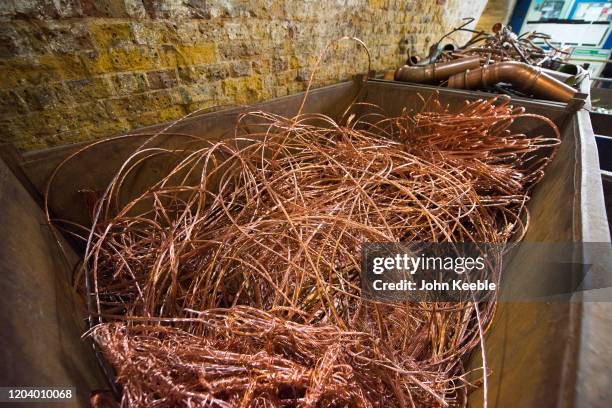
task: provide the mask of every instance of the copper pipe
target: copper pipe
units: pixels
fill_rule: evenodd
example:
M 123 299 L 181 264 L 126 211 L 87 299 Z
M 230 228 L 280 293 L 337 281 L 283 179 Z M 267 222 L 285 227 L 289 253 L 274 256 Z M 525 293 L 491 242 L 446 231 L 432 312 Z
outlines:
M 420 60 L 418 56 L 409 56 L 406 62 L 406 65 L 413 66 L 417 65 L 418 64 Z
M 452 88 L 469 89 L 475 89 L 492 85 L 502 82 L 510 83 L 518 90 L 525 93 L 528 93 L 540 98 L 562 102 L 568 102 L 573 98 L 577 91 L 571 87 L 547 74 L 540 69 L 523 63 L 507 61 L 485 66 L 474 70 L 462 72 L 454 75 L 449 78 L 448 87 Z
M 420 83 L 436 83 L 447 79 L 453 75 L 470 69 L 474 69 L 480 67 L 480 59 L 477 55 L 471 57 L 463 58 L 443 63 L 436 63 L 423 66 L 414 66 L 404 65 L 396 70 L 394 78 L 396 81 L 400 81 Z

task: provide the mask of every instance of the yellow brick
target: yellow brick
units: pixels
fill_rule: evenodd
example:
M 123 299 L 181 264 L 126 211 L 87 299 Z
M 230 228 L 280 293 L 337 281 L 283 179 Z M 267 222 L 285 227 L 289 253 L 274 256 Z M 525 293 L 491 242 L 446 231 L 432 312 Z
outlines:
M 251 76 L 250 77 L 226 79 L 222 83 L 223 94 L 238 103 L 249 103 L 262 99 L 263 84 L 260 76 Z
M 211 63 L 215 61 L 215 43 L 206 43 L 192 46 L 177 46 L 176 48 L 177 64 L 182 66 L 195 65 L 202 65 Z
M 43 142 L 46 142 L 46 148 L 64 144 L 69 144 L 93 139 L 91 128 L 90 126 L 83 126 L 77 129 L 68 130 L 49 138 L 45 138 Z
M 110 58 L 113 66 L 116 70 L 123 71 L 150 70 L 156 69 L 159 65 L 159 55 L 156 50 L 145 46 L 137 46 L 139 47 L 121 48 L 115 48 L 110 50 Z
M 71 79 L 83 77 L 86 72 L 82 63 L 79 57 L 74 55 L 57 55 L 49 54 L 41 56 L 37 59 L 33 58 L 18 58 L 8 59 L 0 62 L 0 88 L 6 88 L 31 85 L 39 85 L 44 84 L 61 79 Z
M 126 45 L 132 42 L 133 38 L 129 24 L 123 22 L 110 24 L 106 22 L 103 23 L 95 22 L 90 25 L 90 29 L 94 42 L 100 46 L 100 48 L 104 48 L 122 45 Z
M 170 45 L 161 45 L 159 53 L 160 57 L 159 62 L 160 60 L 160 67 L 167 68 L 174 68 L 178 65 L 177 58 L 177 51 L 175 47 Z
M 180 39 L 177 33 L 177 31 L 172 25 L 172 21 L 155 20 L 150 23 L 145 24 L 149 30 L 149 36 L 154 36 L 157 41 L 162 43 L 171 44 L 175 44 L 180 43 Z
M 88 126 L 89 130 L 89 138 L 94 137 L 104 137 L 111 136 L 123 133 L 130 129 L 128 122 L 124 118 L 119 120 L 110 122 L 101 122 L 93 124 Z
M 289 60 L 289 68 L 294 69 L 300 68 L 300 64 L 298 58 L 294 56 L 291 56 Z
M 159 111 L 159 118 L 161 122 L 165 122 L 178 119 L 183 117 L 186 113 L 183 106 L 179 105 L 175 106 L 169 108 L 163 109 Z
M 91 75 L 95 75 L 109 72 L 113 70 L 113 66 L 110 55 L 104 50 L 94 50 L 90 51 L 87 51 L 80 54 L 81 60 L 86 71 Z
M 385 0 L 368 0 L 369 6 L 372 8 L 380 9 L 381 8 L 385 5 Z
M 144 94 L 145 98 L 144 105 L 150 108 L 145 110 L 154 110 L 158 111 L 164 108 L 171 106 L 177 102 L 177 97 L 172 91 L 168 90 L 158 90 L 160 91 L 155 91 Z
M 15 147 L 16 147 L 21 150 L 26 150 L 24 151 L 30 150 L 30 151 L 43 149 L 49 147 L 45 140 L 41 139 L 25 139 L 14 143 Z
M 86 70 L 82 60 L 79 56 L 66 54 L 58 55 L 49 54 L 39 57 L 39 63 L 44 69 L 54 71 L 61 79 L 68 79 L 81 78 L 86 75 Z
M 131 116 L 127 118 L 127 120 L 131 128 L 137 128 L 159 124 L 162 122 L 158 111 L 151 111 L 149 112 L 144 112 L 137 114 Z
M 176 104 L 176 99 L 172 93 L 165 90 L 151 92 L 131 95 L 118 98 L 109 99 L 105 101 L 107 109 L 111 114 L 111 116 L 116 118 L 125 117 L 131 117 L 142 112 L 149 112 L 162 110 Z
M 99 77 L 94 77 L 77 80 L 66 82 L 66 88 L 72 98 L 78 102 L 88 102 L 96 99 L 108 97 L 113 93 L 113 87 L 109 78 L 105 76 L 97 76 Z
M 54 73 L 52 72 L 47 72 L 39 67 L 34 61 L 23 58 L 14 58 L 0 61 L 0 88 L 10 88 L 32 84 L 36 85 L 44 81 L 45 77 L 52 77 Z

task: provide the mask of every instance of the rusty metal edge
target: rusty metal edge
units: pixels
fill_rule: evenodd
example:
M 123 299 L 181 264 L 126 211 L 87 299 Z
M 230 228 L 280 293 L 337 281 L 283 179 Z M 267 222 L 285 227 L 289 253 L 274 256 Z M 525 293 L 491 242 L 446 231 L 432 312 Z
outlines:
M 600 368 L 602 363 L 608 367 L 612 367 L 612 350 L 609 346 L 612 336 L 610 325 L 599 309 L 603 307 L 608 309 L 608 314 L 612 309 L 612 305 L 608 296 L 611 292 L 610 287 L 602 289 L 609 294 L 606 298 L 599 289 L 576 294 L 576 303 L 579 325 L 576 329 L 579 344 L 575 366 L 568 369 L 573 375 L 568 375 L 567 383 L 574 384 L 573 407 L 608 407 L 612 396 L 612 389 L 609 385 L 603 386 L 594 379 L 601 376 L 609 377 L 610 373 L 601 373 Z M 574 221 L 581 229 L 581 242 L 610 242 L 610 235 L 605 207 L 597 146 L 589 112 L 583 108 L 577 114 L 577 124 L 580 137 L 577 152 L 581 158 L 575 162 L 580 167 L 576 173 L 579 177 L 576 184 L 580 194 L 580 214 L 575 215 L 581 219 Z M 596 338 L 601 338 L 602 334 L 607 337 L 604 348 L 594 342 Z M 612 273 L 612 266 L 608 256 L 607 281 Z M 588 258 L 582 262 L 589 262 Z

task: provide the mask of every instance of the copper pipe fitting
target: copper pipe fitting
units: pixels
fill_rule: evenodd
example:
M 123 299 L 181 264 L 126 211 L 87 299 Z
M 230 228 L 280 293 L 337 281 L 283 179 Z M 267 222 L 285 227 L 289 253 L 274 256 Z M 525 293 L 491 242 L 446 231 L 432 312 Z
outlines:
M 476 56 L 464 58 L 443 63 L 436 63 L 423 66 L 416 66 L 404 65 L 396 70 L 394 77 L 395 81 L 400 81 L 420 83 L 436 83 L 447 79 L 453 75 L 470 69 L 474 69 L 480 67 L 480 57 Z
M 517 90 L 532 95 L 539 98 L 568 103 L 578 91 L 547 74 L 540 69 L 520 62 L 501 62 L 475 69 L 463 72 L 453 75 L 449 78 L 448 85 L 449 88 L 469 89 L 475 89 L 492 85 L 502 82 L 509 83 Z

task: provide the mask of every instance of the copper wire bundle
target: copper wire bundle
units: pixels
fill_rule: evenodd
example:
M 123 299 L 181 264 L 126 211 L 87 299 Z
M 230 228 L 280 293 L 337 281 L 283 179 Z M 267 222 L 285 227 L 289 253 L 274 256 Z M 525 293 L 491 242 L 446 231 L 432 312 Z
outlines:
M 480 56 L 482 63 L 487 64 L 508 61 L 517 61 L 538 66 L 547 66 L 553 63 L 558 59 L 565 56 L 567 52 L 561 50 L 551 44 L 549 35 L 537 32 L 526 32 L 520 35 L 513 33 L 510 28 L 498 23 L 493 27 L 494 33 L 477 32 L 472 39 L 459 49 L 443 52 L 440 57 L 442 61 L 469 56 Z M 535 43 L 543 42 L 548 46 L 549 50 L 544 49 Z
M 333 325 L 299 324 L 250 307 L 237 306 L 230 309 L 213 309 L 200 313 L 198 317 L 174 322 L 174 327 L 116 323 L 99 325 L 93 333 L 93 337 L 109 357 L 113 366 L 119 367 L 118 380 L 124 384 L 124 398 L 130 405 L 149 406 L 160 400 L 155 395 L 163 395 L 163 405 L 171 406 L 236 406 L 397 406 L 393 387 L 398 386 L 397 397 L 402 397 L 402 387 L 417 394 L 426 390 L 431 395 L 411 402 L 437 406 L 436 393 L 429 385 L 452 388 L 452 381 L 439 374 L 428 371 L 429 366 L 409 358 L 403 363 L 401 371 L 395 361 L 386 359 L 390 352 L 371 334 L 358 331 L 344 331 Z M 402 402 L 410 406 L 410 399 Z M 196 336 L 192 334 L 197 324 Z
M 464 18 L 464 23 L 446 33 L 435 43 L 430 47 L 429 55 L 421 60 L 416 56 L 412 56 L 408 53 L 407 65 L 426 65 L 438 62 L 446 62 L 472 56 L 480 57 L 481 65 L 486 65 L 508 61 L 515 61 L 547 68 L 556 69 L 563 64 L 568 52 L 555 47 L 551 42 L 551 37 L 547 34 L 533 31 L 524 33 L 519 35 L 513 32 L 511 27 L 500 23 L 494 24 L 491 32 L 470 29 L 466 27 L 474 22 L 474 17 Z M 442 42 L 457 32 L 467 32 L 472 33 L 472 38 L 460 47 L 453 42 L 442 46 Z M 536 43 L 544 43 L 548 49 L 544 49 Z
M 180 148 L 162 148 L 151 144 L 158 134 L 141 145 L 123 165 L 95 207 L 93 226 L 88 229 L 84 274 L 96 323 L 90 334 L 114 369 L 123 389 L 122 406 L 300 407 L 368 407 L 463 406 L 473 385 L 465 379 L 464 358 L 481 343 L 495 309 L 495 301 L 451 303 L 378 303 L 360 298 L 360 247 L 361 243 L 410 241 L 503 243 L 521 237 L 527 227 L 526 206 L 530 189 L 541 177 L 559 142 L 558 130 L 550 120 L 512 108 L 509 97 L 471 102 L 454 111 L 440 105 L 434 97 L 424 102 L 422 110 L 388 118 L 373 105 L 356 104 L 340 123 L 319 114 L 301 114 L 292 119 L 257 110 L 240 116 L 233 138 L 213 143 L 197 139 Z M 124 181 L 163 155 L 175 164 L 158 181 L 125 201 Z M 556 131 L 557 138 L 517 134 L 509 126 L 525 116 L 542 119 Z

